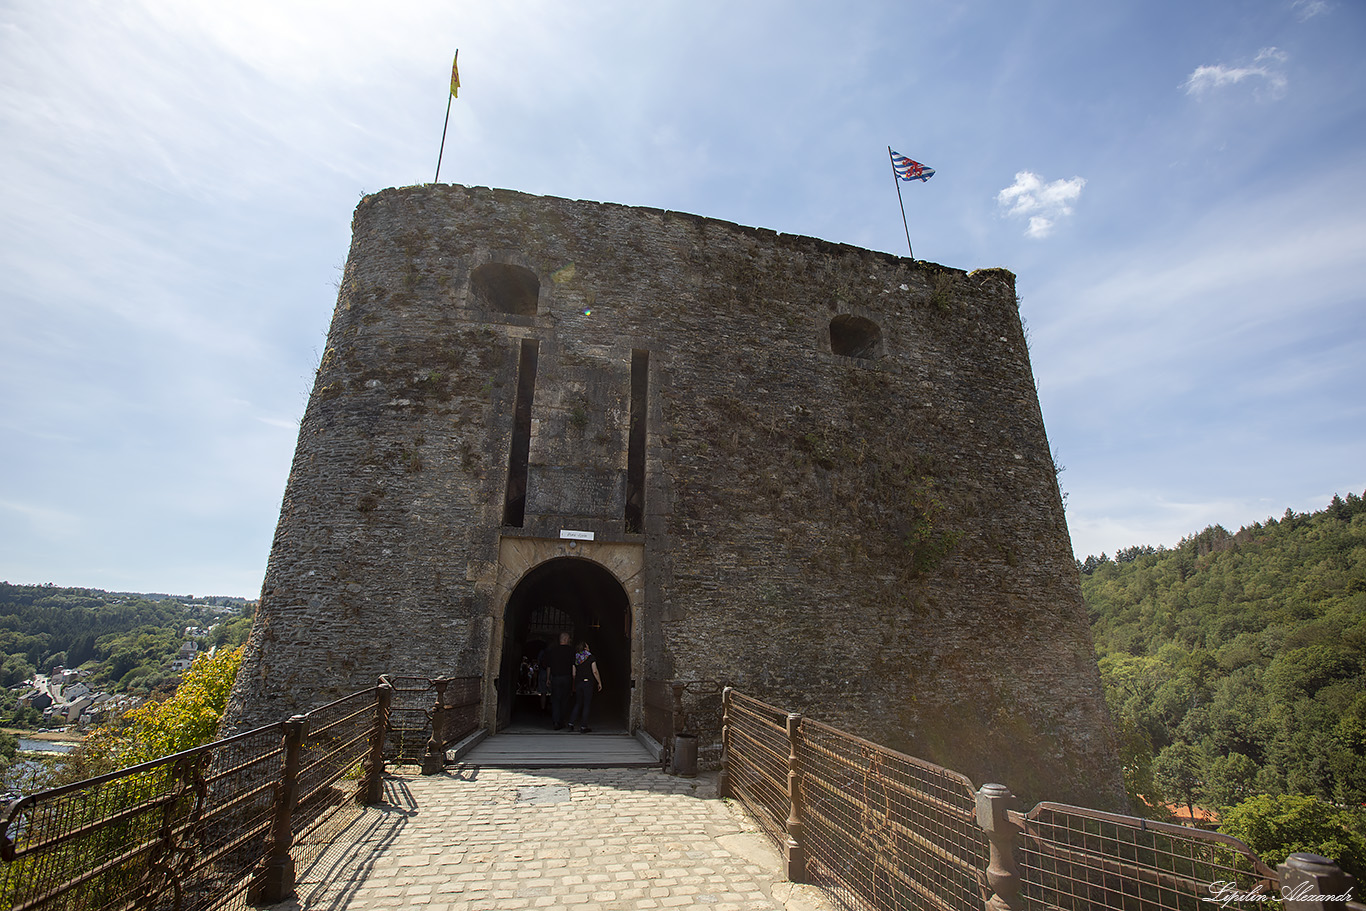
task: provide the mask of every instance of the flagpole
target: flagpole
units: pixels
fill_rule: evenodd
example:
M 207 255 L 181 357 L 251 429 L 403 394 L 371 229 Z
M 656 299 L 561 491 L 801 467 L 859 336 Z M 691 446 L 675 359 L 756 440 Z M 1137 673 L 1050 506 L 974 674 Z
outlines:
M 903 227 L 905 231 L 908 247 L 909 258 L 914 261 L 908 227 L 904 210 L 904 203 L 900 189 L 900 181 L 896 173 L 895 162 L 891 148 L 888 145 L 889 159 L 892 165 L 894 180 L 898 195 L 898 199 L 903 219 Z
M 453 97 L 453 92 L 448 92 L 448 102 L 447 109 L 443 126 L 443 132 L 439 151 L 438 162 L 433 183 L 439 183 L 439 173 L 442 159 L 444 152 L 444 142 L 446 137 L 449 120 L 449 114 Z M 455 67 L 458 63 L 458 48 L 455 53 L 453 64 L 453 73 Z

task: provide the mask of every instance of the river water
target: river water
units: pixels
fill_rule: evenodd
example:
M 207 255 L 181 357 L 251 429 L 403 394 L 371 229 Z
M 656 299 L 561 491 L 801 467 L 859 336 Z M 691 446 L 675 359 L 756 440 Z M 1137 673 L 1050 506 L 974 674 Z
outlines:
M 70 742 L 36 740 L 20 737 L 18 741 L 18 750 L 25 752 L 38 752 L 67 753 L 73 751 L 78 745 Z

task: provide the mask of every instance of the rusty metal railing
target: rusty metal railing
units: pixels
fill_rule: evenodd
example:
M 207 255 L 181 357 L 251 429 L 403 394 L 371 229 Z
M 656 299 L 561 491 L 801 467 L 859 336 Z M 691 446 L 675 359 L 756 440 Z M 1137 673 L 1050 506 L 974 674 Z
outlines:
M 1277 895 L 1277 874 L 1239 840 L 1219 833 L 1046 802 L 1037 805 L 1026 815 L 1011 812 L 1011 819 L 1021 829 L 1020 863 L 1024 897 L 1029 907 L 1079 911 L 1099 907 L 1121 911 L 1195 911 L 1209 906 L 1212 883 L 1226 883 L 1231 891 Z
M 788 788 L 789 772 L 789 748 L 786 711 L 728 688 L 723 697 L 723 751 L 725 759 L 724 778 L 721 787 L 724 794 L 738 799 L 775 843 L 786 846 L 788 820 L 791 804 Z
M 978 788 L 964 775 L 886 748 L 726 688 L 723 698 L 721 793 L 739 800 L 766 834 L 784 851 L 788 878 L 819 885 L 836 904 L 850 911 L 1090 911 L 1198 911 L 1232 895 L 1285 911 L 1332 908 L 1361 909 L 1357 901 L 1317 901 L 1305 896 L 1348 894 L 1352 884 L 1334 861 L 1297 853 L 1273 871 L 1244 843 L 1223 834 L 1045 801 L 1025 815 L 1012 809 L 1015 798 L 1005 786 L 992 783 Z
M 834 894 L 847 893 L 846 905 L 855 906 L 854 896 L 864 896 L 878 909 L 949 909 L 981 907 L 983 871 L 988 863 L 987 835 L 976 824 L 976 792 L 968 778 L 933 764 L 901 754 L 817 722 L 802 721 L 799 760 L 805 808 L 804 819 L 808 880 Z
M 723 699 L 724 784 L 725 793 L 740 800 L 765 832 L 784 850 L 789 878 L 820 885 L 841 906 L 852 909 L 935 909 L 981 909 L 988 854 L 987 837 L 975 824 L 976 796 L 972 783 L 963 776 L 727 689 Z
M 393 704 L 384 755 L 400 762 L 422 762 L 429 751 L 438 749 L 431 744 L 435 709 L 438 702 L 436 687 L 438 680 L 444 683 L 440 699 L 442 736 L 441 751 L 479 729 L 481 722 L 482 694 L 482 676 L 470 676 L 443 678 L 397 675 L 385 675 L 382 679 L 393 687 Z
M 664 767 L 668 769 L 671 759 L 675 734 L 680 733 L 681 697 L 682 686 L 661 680 L 645 679 L 642 695 L 642 727 L 663 749 L 662 760 Z
M 255 866 L 263 855 L 280 763 L 282 724 L 276 724 L 141 765 L 24 797 L 10 805 L 0 822 L 0 901 L 15 909 L 121 909 L 172 907 L 190 909 L 221 907 L 245 892 Z
M 381 801 L 386 739 L 394 716 L 394 687 L 382 683 L 282 722 L 96 778 L 33 794 L 12 803 L 0 816 L 0 906 L 39 911 L 236 908 L 279 901 L 293 892 L 295 868 L 312 862 L 340 828 L 352 822 L 362 804 Z M 447 695 L 432 712 L 447 721 L 447 736 L 462 737 L 478 725 L 479 677 L 447 680 Z M 397 678 L 421 682 L 420 691 L 430 707 L 432 682 L 424 678 Z M 427 711 L 415 740 L 427 742 Z
M 385 675 L 382 679 L 393 687 L 393 699 L 384 753 L 386 757 L 401 762 L 412 762 L 420 760 L 429 738 L 430 730 L 430 711 L 432 704 L 431 678 L 405 675 Z
M 479 729 L 481 723 L 482 693 L 482 678 L 478 676 L 448 678 L 443 701 L 443 728 L 446 746 L 454 744 Z
M 373 741 L 377 725 L 384 722 L 377 715 L 382 690 L 376 687 L 337 700 L 308 713 L 301 745 L 296 803 L 292 816 L 293 843 L 291 857 L 296 867 L 305 867 L 317 859 L 331 839 L 330 834 L 348 825 L 361 811 L 369 791 Z

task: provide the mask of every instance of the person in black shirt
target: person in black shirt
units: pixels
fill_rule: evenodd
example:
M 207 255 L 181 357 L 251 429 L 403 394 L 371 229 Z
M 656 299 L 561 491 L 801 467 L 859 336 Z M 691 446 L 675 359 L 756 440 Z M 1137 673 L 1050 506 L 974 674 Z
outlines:
M 595 658 L 592 654 L 587 642 L 582 642 L 580 649 L 574 656 L 574 689 L 577 700 L 569 717 L 569 727 L 571 731 L 575 729 L 575 722 L 579 719 L 581 732 L 587 733 L 592 730 L 587 724 L 592 701 L 593 693 L 602 689 L 601 680 Z
M 572 638 L 568 632 L 560 633 L 558 644 L 547 647 L 542 655 L 542 662 L 548 669 L 550 679 L 552 724 L 555 731 L 562 728 L 569 710 L 574 666 L 574 652 L 570 644 Z

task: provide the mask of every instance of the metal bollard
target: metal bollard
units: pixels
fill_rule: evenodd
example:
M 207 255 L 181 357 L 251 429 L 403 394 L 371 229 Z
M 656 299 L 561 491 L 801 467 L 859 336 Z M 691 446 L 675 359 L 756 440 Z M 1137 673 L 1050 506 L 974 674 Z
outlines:
M 696 735 L 688 733 L 675 734 L 671 773 L 688 779 L 696 777 L 698 768 L 698 739 Z

